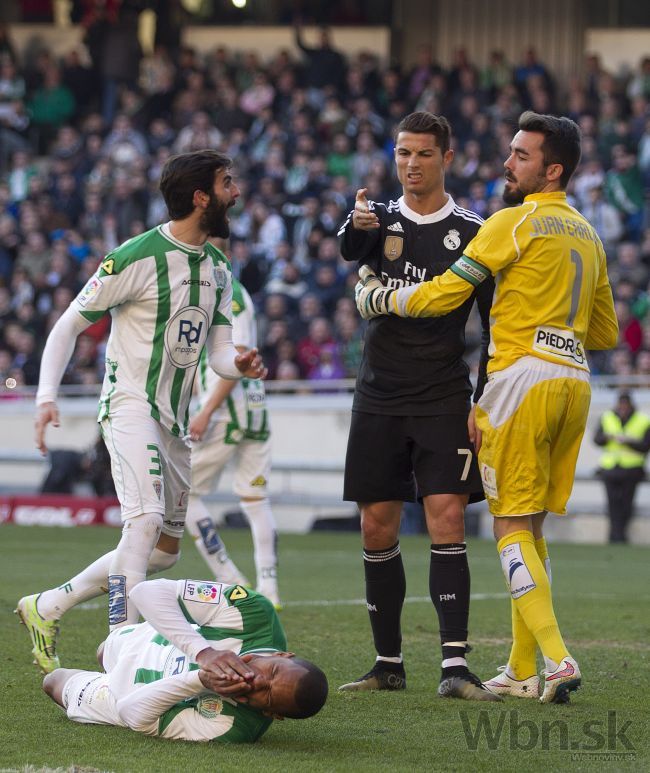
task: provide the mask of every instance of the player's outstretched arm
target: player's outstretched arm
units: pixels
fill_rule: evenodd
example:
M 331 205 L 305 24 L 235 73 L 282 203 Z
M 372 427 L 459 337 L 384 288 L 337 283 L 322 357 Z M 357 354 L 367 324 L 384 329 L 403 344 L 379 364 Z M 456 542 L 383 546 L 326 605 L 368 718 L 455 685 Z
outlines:
M 35 419 L 35 444 L 44 456 L 48 451 L 45 441 L 45 431 L 48 424 L 59 427 L 59 413 L 56 404 L 57 393 L 65 370 L 72 355 L 78 335 L 92 323 L 81 315 L 74 307 L 70 306 L 57 321 L 49 335 L 43 352 L 36 399 L 37 411 Z

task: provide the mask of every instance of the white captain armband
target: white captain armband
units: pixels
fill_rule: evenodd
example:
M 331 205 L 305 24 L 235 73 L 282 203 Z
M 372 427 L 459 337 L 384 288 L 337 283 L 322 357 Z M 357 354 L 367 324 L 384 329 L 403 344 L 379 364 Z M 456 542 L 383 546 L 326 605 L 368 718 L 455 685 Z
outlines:
M 476 287 L 491 276 L 491 272 L 484 266 L 464 254 L 449 268 L 452 272 L 472 285 Z

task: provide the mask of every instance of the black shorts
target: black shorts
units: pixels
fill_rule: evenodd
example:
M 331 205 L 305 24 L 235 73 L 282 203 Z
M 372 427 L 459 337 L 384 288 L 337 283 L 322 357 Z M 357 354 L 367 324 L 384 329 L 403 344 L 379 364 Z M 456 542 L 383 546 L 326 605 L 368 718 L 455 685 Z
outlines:
M 347 449 L 344 482 L 344 500 L 359 502 L 412 501 L 433 494 L 469 494 L 471 502 L 483 500 L 484 496 L 476 456 L 469 440 L 466 417 L 462 415 L 406 416 L 390 416 L 353 411 Z

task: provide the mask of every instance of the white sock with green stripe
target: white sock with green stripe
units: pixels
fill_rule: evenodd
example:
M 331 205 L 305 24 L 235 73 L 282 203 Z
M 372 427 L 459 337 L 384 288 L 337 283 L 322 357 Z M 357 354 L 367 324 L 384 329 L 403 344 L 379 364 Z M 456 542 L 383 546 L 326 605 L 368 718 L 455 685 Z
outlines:
M 108 577 L 110 566 L 116 551 L 105 554 L 61 586 L 42 592 L 38 598 L 37 609 L 39 615 L 48 621 L 58 620 L 71 608 L 85 601 L 102 596 L 108 592 Z M 147 576 L 171 568 L 178 560 L 180 553 L 170 554 L 155 547 L 150 557 L 147 568 Z

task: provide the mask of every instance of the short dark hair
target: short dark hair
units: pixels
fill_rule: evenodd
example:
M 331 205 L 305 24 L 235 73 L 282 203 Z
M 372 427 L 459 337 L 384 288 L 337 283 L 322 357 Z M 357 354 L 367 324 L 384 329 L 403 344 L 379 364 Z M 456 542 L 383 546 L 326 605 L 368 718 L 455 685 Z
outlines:
M 445 117 L 436 115 L 427 111 L 418 111 L 405 116 L 398 125 L 395 131 L 395 140 L 400 132 L 407 132 L 433 135 L 436 139 L 438 146 L 443 154 L 450 149 L 451 129 L 449 123 Z
M 565 189 L 580 160 L 581 154 L 581 133 L 577 124 L 568 117 L 559 117 L 543 114 L 539 114 L 532 111 L 525 111 L 519 118 L 518 126 L 521 131 L 538 132 L 544 134 L 544 140 L 541 148 L 543 153 L 545 166 L 556 163 L 562 165 L 563 171 L 560 177 L 561 188 Z
M 328 693 L 328 684 L 327 677 L 321 669 L 310 661 L 293 656 L 292 663 L 302 666 L 305 672 L 298 681 L 294 695 L 295 706 L 293 711 L 283 712 L 283 717 L 301 719 L 308 718 L 319 712 L 325 703 Z
M 210 194 L 214 185 L 215 172 L 223 168 L 231 168 L 232 160 L 224 154 L 214 150 L 206 150 L 199 151 L 177 155 L 168 159 L 163 168 L 160 181 L 160 188 L 171 219 L 175 220 L 187 217 L 194 211 L 193 197 L 196 189 Z

